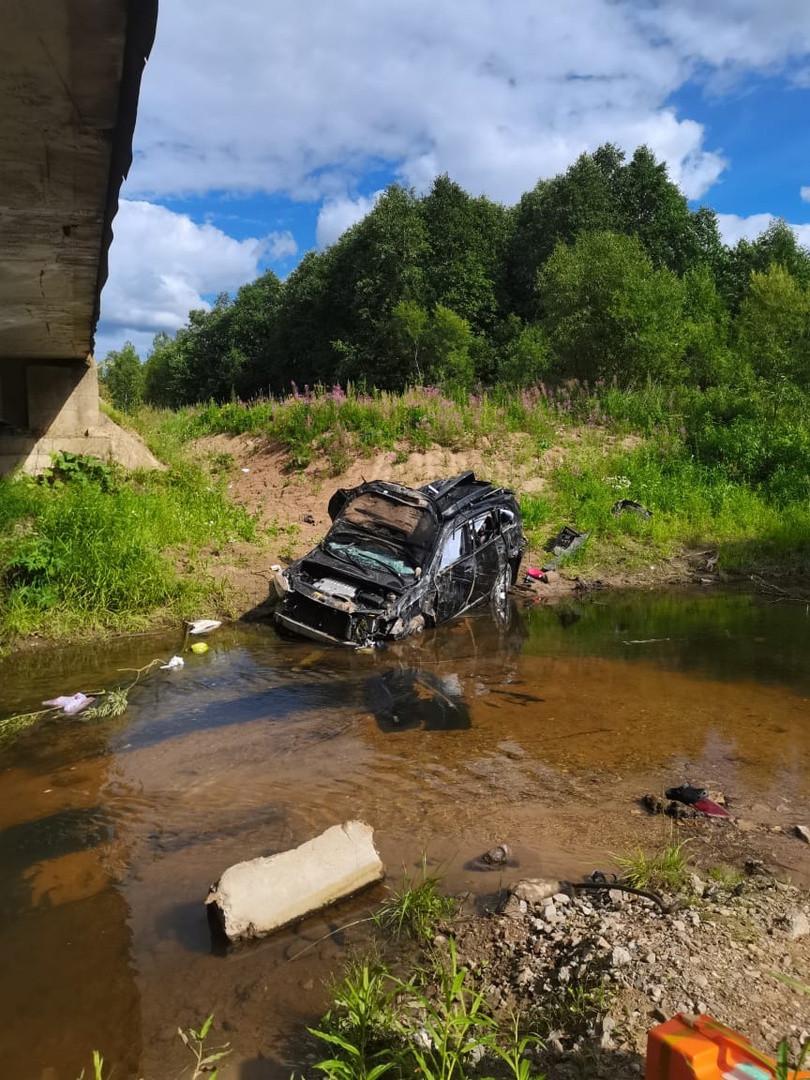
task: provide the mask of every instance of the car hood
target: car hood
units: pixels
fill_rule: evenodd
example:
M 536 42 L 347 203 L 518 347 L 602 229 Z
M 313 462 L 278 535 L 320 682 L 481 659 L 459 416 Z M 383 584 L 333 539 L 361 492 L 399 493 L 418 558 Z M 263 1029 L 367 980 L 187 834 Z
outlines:
M 293 566 L 287 572 L 293 587 L 298 588 L 304 585 L 328 595 L 335 590 L 325 589 L 323 582 L 331 584 L 340 583 L 353 589 L 370 604 L 377 600 L 381 608 L 392 593 L 397 598 L 407 587 L 395 575 L 384 570 L 357 566 L 332 555 L 321 547 L 315 549 Z M 347 590 L 337 590 L 336 595 L 350 596 Z

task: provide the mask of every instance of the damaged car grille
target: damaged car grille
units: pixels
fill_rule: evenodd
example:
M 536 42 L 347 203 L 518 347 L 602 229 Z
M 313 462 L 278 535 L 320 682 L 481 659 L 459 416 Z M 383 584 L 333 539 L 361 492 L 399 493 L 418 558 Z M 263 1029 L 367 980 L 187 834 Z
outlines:
M 350 640 L 351 619 L 348 614 L 310 598 L 296 593 L 291 593 L 285 602 L 283 615 L 292 621 L 335 639 L 346 641 Z

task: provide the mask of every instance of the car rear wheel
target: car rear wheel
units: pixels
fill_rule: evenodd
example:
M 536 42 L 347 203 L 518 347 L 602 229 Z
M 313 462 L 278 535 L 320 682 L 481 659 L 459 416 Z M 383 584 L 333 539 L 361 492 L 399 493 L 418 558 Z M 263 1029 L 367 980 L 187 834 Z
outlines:
M 491 600 L 496 612 L 499 614 L 505 612 L 508 606 L 509 592 L 513 583 L 512 568 L 509 563 L 505 563 L 499 570 L 494 583 L 491 594 Z

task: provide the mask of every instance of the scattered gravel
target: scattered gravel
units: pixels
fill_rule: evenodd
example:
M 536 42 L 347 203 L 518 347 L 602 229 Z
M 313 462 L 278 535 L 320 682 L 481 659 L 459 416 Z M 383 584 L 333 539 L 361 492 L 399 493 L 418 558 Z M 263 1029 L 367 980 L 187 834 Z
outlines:
M 455 932 L 459 962 L 466 966 L 496 1012 L 506 1016 L 518 1010 L 545 1028 L 546 1048 L 537 1064 L 553 1079 L 582 1074 L 583 1059 L 592 1076 L 633 1077 L 642 1073 L 647 1030 L 678 1012 L 708 1013 L 738 1030 L 762 1050 L 774 1055 L 779 1040 L 787 1035 L 794 1053 L 810 1031 L 810 999 L 773 978 L 774 972 L 810 983 L 810 907 L 807 893 L 763 873 L 755 873 L 730 887 L 692 875 L 688 893 L 671 915 L 649 899 L 612 888 L 584 893 L 556 882 L 523 882 L 513 886 L 498 913 L 458 920 Z

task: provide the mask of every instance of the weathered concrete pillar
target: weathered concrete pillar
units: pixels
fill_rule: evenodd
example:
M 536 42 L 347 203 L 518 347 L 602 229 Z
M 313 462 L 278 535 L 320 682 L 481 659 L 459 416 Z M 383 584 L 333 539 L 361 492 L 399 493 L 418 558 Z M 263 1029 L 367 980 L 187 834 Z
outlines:
M 51 455 L 60 452 L 87 455 L 118 462 L 128 468 L 163 468 L 137 436 L 118 427 L 99 408 L 97 368 L 91 356 L 84 361 L 3 360 L 0 366 L 0 455 L 0 475 L 19 469 L 32 475 L 51 465 Z
M 70 437 L 88 436 L 99 423 L 98 379 L 95 362 L 90 356 L 86 361 L 70 361 L 57 364 L 44 362 L 29 362 L 26 367 L 28 427 L 34 435 L 54 437 Z

